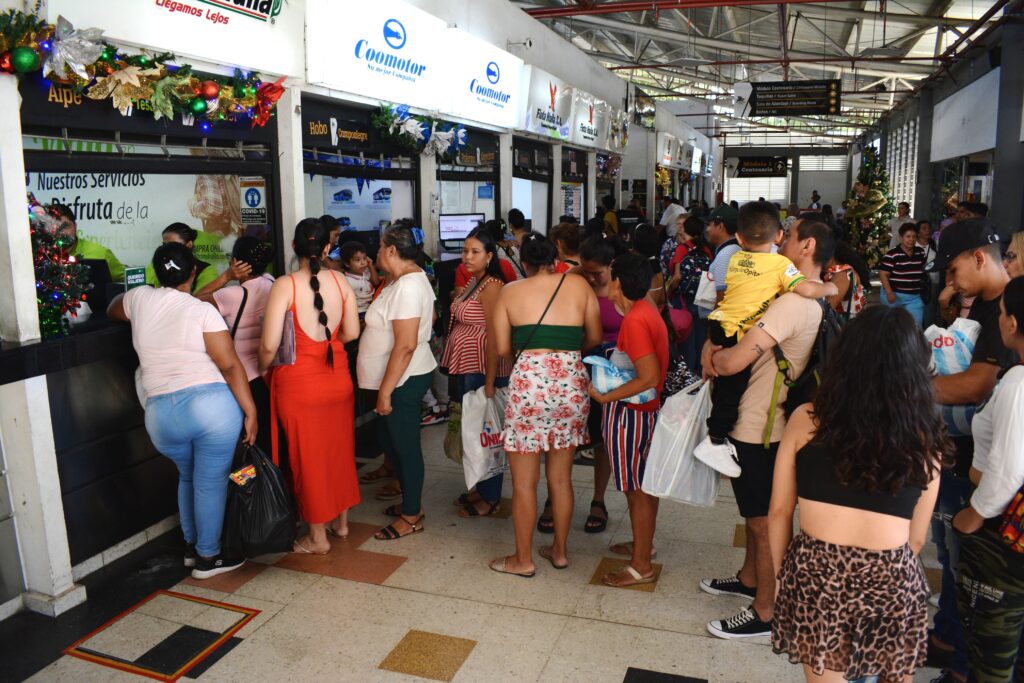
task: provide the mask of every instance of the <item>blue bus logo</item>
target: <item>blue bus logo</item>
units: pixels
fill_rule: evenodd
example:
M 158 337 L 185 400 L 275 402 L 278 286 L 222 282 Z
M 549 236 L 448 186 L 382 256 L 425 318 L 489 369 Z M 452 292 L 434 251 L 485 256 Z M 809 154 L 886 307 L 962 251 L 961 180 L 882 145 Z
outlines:
M 487 80 L 492 84 L 497 84 L 500 79 L 500 70 L 496 62 L 492 62 L 488 63 L 486 71 Z
M 407 38 L 403 24 L 396 19 L 390 19 L 385 22 L 383 29 L 383 36 L 386 43 L 392 48 L 397 50 L 403 48 Z

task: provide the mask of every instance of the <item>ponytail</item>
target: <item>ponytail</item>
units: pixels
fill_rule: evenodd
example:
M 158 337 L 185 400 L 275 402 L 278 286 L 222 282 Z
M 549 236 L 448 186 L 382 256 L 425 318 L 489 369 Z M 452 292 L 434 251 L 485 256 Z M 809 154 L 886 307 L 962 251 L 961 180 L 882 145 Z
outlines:
M 321 270 L 320 256 L 327 245 L 329 237 L 327 229 L 319 219 L 307 219 L 301 221 L 296 227 L 294 245 L 297 256 L 307 258 L 309 262 L 310 272 L 310 285 L 314 295 L 314 305 L 318 312 L 318 321 L 324 328 L 327 345 L 327 363 L 329 367 L 334 368 L 334 357 L 332 343 L 332 334 L 328 324 L 328 317 L 324 309 L 324 304 L 320 289 L 318 274 Z

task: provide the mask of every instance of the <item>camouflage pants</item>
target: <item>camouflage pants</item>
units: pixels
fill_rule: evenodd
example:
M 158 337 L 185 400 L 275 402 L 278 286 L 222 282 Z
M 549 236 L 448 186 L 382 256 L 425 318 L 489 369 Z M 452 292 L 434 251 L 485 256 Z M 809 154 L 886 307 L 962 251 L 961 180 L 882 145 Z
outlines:
M 1024 555 L 1018 555 L 1007 549 L 994 530 L 984 528 L 972 535 L 957 533 L 961 543 L 958 583 L 958 608 L 963 621 L 970 664 L 970 680 L 977 683 L 1005 683 L 1024 681 L 1024 661 L 1017 660 L 1024 629 Z

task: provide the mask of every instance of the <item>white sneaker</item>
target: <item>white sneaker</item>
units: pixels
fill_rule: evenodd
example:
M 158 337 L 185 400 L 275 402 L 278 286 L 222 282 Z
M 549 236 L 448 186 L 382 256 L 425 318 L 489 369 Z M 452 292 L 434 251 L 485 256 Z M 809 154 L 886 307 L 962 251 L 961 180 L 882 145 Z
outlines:
M 710 437 L 706 437 L 697 447 L 694 452 L 695 457 L 713 469 L 732 478 L 740 476 L 741 472 L 735 447 L 727 438 L 723 444 L 717 445 L 712 442 Z

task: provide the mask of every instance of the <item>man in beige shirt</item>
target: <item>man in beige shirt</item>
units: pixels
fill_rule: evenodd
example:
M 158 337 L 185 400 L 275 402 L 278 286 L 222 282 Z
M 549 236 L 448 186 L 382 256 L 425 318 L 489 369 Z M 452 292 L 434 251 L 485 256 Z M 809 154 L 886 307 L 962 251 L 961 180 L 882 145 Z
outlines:
M 776 376 L 778 371 L 772 349 L 778 345 L 791 366 L 789 377 L 798 378 L 809 362 L 822 318 L 822 308 L 818 301 L 787 292 L 774 301 L 759 321 L 733 348 L 719 348 L 706 343 L 703 356 L 705 373 L 715 376 L 732 374 L 752 365 L 751 379 L 740 403 L 738 419 L 729 439 L 735 445 L 742 474 L 731 481 L 738 506 L 746 526 L 746 556 L 741 570 L 732 577 L 701 580 L 700 589 L 714 595 L 731 595 L 753 599 L 753 603 L 734 617 L 709 622 L 708 629 L 715 636 L 730 639 L 770 635 L 775 589 L 775 583 L 769 546 L 767 520 L 776 455 L 785 425 L 784 405 L 788 390 L 783 383 L 778 395 L 772 423 L 768 424 Z M 822 269 L 832 259 L 835 243 L 831 228 L 821 221 L 801 220 L 796 223 L 780 249 L 810 281 L 820 281 Z

